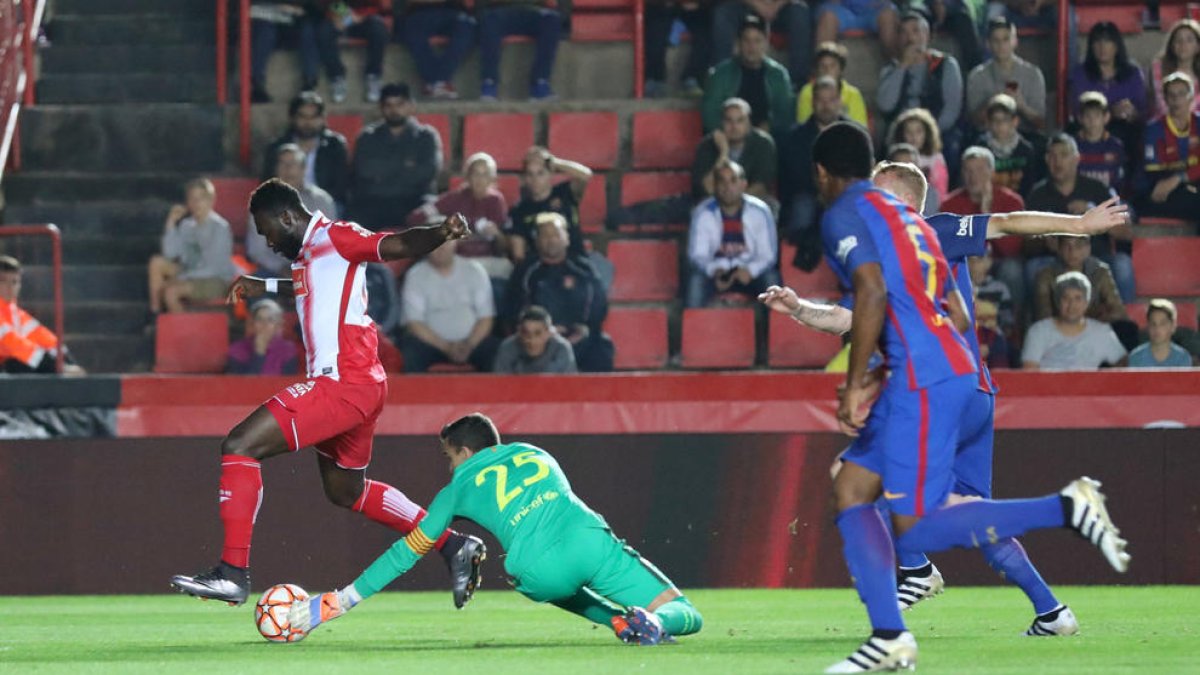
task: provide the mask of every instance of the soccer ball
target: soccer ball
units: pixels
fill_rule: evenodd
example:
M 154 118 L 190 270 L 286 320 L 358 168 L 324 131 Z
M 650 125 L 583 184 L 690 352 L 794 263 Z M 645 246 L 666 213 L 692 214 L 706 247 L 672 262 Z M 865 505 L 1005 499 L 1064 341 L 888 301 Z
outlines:
M 278 584 L 266 590 L 257 602 L 255 609 L 255 621 L 259 632 L 266 639 L 273 642 L 296 642 L 304 638 L 306 634 L 302 630 L 292 628 L 288 620 L 288 614 L 293 602 L 304 601 L 310 597 L 305 590 L 294 584 Z

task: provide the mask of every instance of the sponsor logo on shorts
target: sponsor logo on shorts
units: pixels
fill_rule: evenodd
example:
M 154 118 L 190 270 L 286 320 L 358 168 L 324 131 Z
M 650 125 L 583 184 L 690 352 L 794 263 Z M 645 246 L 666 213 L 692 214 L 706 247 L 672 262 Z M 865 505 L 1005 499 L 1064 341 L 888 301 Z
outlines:
M 286 391 L 294 398 L 299 398 L 313 389 L 315 385 L 315 381 L 307 381 L 309 382 L 299 383 L 289 386 Z

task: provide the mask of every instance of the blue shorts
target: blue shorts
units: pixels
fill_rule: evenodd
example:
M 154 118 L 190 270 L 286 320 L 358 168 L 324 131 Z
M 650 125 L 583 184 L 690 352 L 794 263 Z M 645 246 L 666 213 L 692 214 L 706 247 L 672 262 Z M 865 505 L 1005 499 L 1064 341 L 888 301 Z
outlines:
M 944 503 L 954 484 L 954 466 L 962 417 L 977 388 L 978 376 L 974 374 L 958 376 L 932 385 L 924 389 L 909 389 L 906 373 L 893 371 L 888 383 L 873 407 L 863 430 L 843 455 L 844 461 L 853 462 L 882 476 L 884 498 L 893 513 L 912 516 L 923 516 Z
M 817 17 L 826 12 L 832 12 L 837 16 L 840 32 L 855 30 L 871 32 L 878 32 L 878 16 L 880 12 L 893 4 L 882 0 L 843 0 L 839 3 L 824 2 L 818 9 Z
M 953 465 L 954 483 L 953 492 L 960 495 L 991 499 L 993 457 L 995 396 L 977 389 L 967 404 L 962 416 L 957 451 Z

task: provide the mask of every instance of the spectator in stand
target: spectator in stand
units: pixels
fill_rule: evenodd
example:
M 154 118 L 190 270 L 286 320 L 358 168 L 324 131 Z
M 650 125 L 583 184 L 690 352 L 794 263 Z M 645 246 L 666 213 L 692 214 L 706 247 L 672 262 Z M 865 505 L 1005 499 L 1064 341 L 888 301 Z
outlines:
M 512 262 L 505 256 L 506 242 L 501 227 L 505 221 L 508 208 L 505 198 L 496 188 L 497 165 L 493 157 L 480 151 L 468 157 L 464 163 L 462 187 L 442 193 L 435 202 L 428 203 L 410 213 L 406 221 L 409 226 L 423 225 L 440 220 L 448 214 L 463 213 L 471 227 L 470 237 L 457 242 L 457 255 L 479 262 L 493 279 L 506 280 L 512 272 Z
M 0 373 L 37 373 L 52 374 L 57 372 L 57 360 L 59 345 L 58 337 L 17 304 L 21 286 L 22 269 L 19 260 L 10 256 L 0 254 Z M 86 374 L 83 368 L 75 364 L 64 346 L 64 375 L 81 375 Z
M 731 159 L 714 167 L 715 196 L 704 201 L 694 210 L 688 238 L 688 253 L 691 264 L 685 298 L 685 308 L 705 307 L 717 293 L 736 292 L 755 298 L 769 287 L 780 283 L 777 268 L 778 247 L 775 222 L 770 209 L 761 199 L 745 194 L 746 180 L 742 167 Z
M 1088 277 L 1079 272 L 1067 272 L 1054 279 L 1054 296 L 1058 310 L 1056 316 L 1038 321 L 1031 326 L 1026 336 L 1022 354 L 1023 368 L 1027 370 L 1094 370 L 1105 364 L 1112 366 L 1125 365 L 1127 351 L 1109 324 L 1085 317 L 1085 313 L 1090 301 L 1092 289 Z
M 149 310 L 155 316 L 163 311 L 176 312 L 184 311 L 188 301 L 211 301 L 224 298 L 236 272 L 232 262 L 233 240 L 228 222 L 213 210 L 216 190 L 210 180 L 203 178 L 190 181 L 185 185 L 185 204 L 172 205 L 165 221 L 161 253 L 151 258 L 148 266 Z
M 289 103 L 289 129 L 266 148 L 260 178 L 264 181 L 275 175 L 279 147 L 294 142 L 305 154 L 305 183 L 321 188 L 332 196 L 339 209 L 325 214 L 331 217 L 339 215 L 340 208 L 346 204 L 349 181 L 348 160 L 349 153 L 346 139 L 340 134 L 327 128 L 324 102 L 316 92 L 302 92 Z
M 1110 133 L 1107 128 L 1110 118 L 1108 101 L 1103 94 L 1097 91 L 1090 91 L 1083 94 L 1079 102 L 1079 129 L 1075 136 L 1080 152 L 1080 160 L 1079 169 L 1080 175 L 1092 178 L 1121 193 L 1125 186 L 1125 167 L 1128 161 L 1124 145 L 1120 138 Z
M 1200 138 L 1200 115 L 1192 106 L 1195 85 L 1188 75 L 1181 73 L 1171 73 L 1162 84 L 1168 107 L 1167 115 L 1150 123 L 1145 130 L 1138 194 L 1142 196 L 1142 214 L 1178 218 L 1193 222 L 1200 220 Z
M 381 94 L 383 61 L 385 49 L 389 41 L 389 31 L 379 14 L 383 9 L 384 0 L 319 0 L 320 11 L 324 14 L 318 26 L 318 41 L 322 58 L 331 81 L 330 87 L 331 97 L 335 103 L 343 103 L 347 96 L 346 68 L 342 60 L 338 43 L 341 36 L 363 39 L 367 42 L 366 60 L 364 71 L 364 100 L 373 103 L 378 102 Z
M 817 8 L 816 37 L 818 44 L 836 40 L 844 32 L 850 30 L 859 30 L 877 34 L 884 58 L 889 59 L 896 57 L 897 49 L 899 14 L 895 5 L 891 0 L 823 0 Z
M 991 353 L 985 356 L 990 366 L 1009 367 L 1011 363 L 1007 351 L 1016 334 L 1016 315 L 1011 291 L 1006 283 L 991 274 L 993 264 L 992 247 L 990 241 L 983 256 L 973 257 L 968 260 L 969 270 L 975 294 L 976 318 L 976 326 L 982 347 L 985 343 L 992 346 Z
M 1168 102 L 1165 97 L 1165 86 L 1167 77 L 1177 72 L 1186 75 L 1193 83 L 1200 82 L 1200 23 L 1190 18 L 1183 18 L 1173 25 L 1164 42 L 1162 49 L 1151 63 L 1151 82 L 1155 97 L 1157 116 L 1169 115 Z M 1200 109 L 1200 95 L 1193 91 L 1192 110 Z
M 771 29 L 783 34 L 787 37 L 788 71 L 792 82 L 799 83 L 808 80 L 813 41 L 812 36 L 812 21 L 809 5 L 803 0 L 725 0 L 717 5 L 714 14 L 714 46 L 718 61 L 732 55 L 736 35 L 740 36 L 740 31 L 734 32 L 746 15 L 753 15 L 762 20 L 764 34 L 769 36 Z
M 916 147 L 909 143 L 901 142 L 890 145 L 887 150 L 887 161 L 898 163 L 906 163 L 918 167 L 920 154 Z M 922 207 L 922 214 L 934 214 L 941 210 L 940 206 L 943 195 L 934 187 L 928 184 L 928 179 L 926 179 L 925 201 Z
M 1083 62 L 1075 66 L 1069 77 L 1069 92 L 1072 116 L 1078 120 L 1081 114 L 1080 106 L 1082 94 L 1093 90 L 1104 95 L 1109 103 L 1111 115 L 1108 130 L 1122 140 L 1127 149 L 1138 148 L 1142 124 L 1151 117 L 1146 98 L 1146 82 L 1140 67 L 1130 59 L 1121 33 L 1113 22 L 1105 21 L 1095 24 L 1089 32 L 1087 51 Z
M 497 101 L 502 42 L 506 36 L 517 35 L 532 37 L 535 42 L 529 93 L 531 100 L 548 100 L 554 97 L 550 82 L 557 50 L 565 20 L 570 20 L 571 0 L 556 0 L 557 9 L 548 8 L 543 0 L 476 0 L 475 8 L 478 21 L 480 58 L 482 68 L 481 100 Z
M 607 312 L 607 298 L 602 284 L 587 259 L 569 255 L 570 236 L 565 218 L 560 213 L 548 212 L 537 218 L 536 257 L 532 257 L 514 272 L 506 293 L 507 317 L 511 323 L 524 308 L 535 305 L 545 308 L 555 320 L 557 333 L 572 345 L 578 370 L 585 372 L 607 372 L 613 369 L 614 346 L 611 339 L 601 331 Z
M 302 91 L 311 91 L 316 88 L 319 75 L 320 53 L 317 34 L 320 17 L 314 13 L 310 13 L 304 1 L 280 2 L 265 0 L 253 0 L 250 8 L 251 26 L 251 99 L 253 103 L 271 103 L 266 84 L 266 72 L 270 56 L 280 41 L 295 43 L 299 51 L 303 82 Z
M 459 0 L 404 0 L 395 3 L 393 7 L 397 32 L 412 57 L 418 72 L 424 83 L 423 93 L 427 98 L 451 100 L 459 98 L 452 80 L 456 71 L 475 42 L 477 21 Z M 430 44 L 430 36 L 448 37 L 448 43 L 439 56 Z
M 897 117 L 891 128 L 889 135 L 889 144 L 906 143 L 917 149 L 918 155 L 915 164 L 921 168 L 926 177 L 931 190 L 936 191 L 939 200 L 949 193 L 949 174 L 945 158 L 942 153 L 943 147 L 937 123 L 929 111 L 921 108 L 915 108 L 906 111 Z
M 961 161 L 962 186 L 949 194 L 941 204 L 942 210 L 950 213 L 969 214 L 1010 213 L 1023 210 L 1025 205 L 1021 196 L 1012 190 L 995 182 L 995 159 L 990 150 L 981 146 L 971 146 L 964 151 Z M 990 270 L 994 268 L 995 276 L 1011 293 L 1010 300 L 1015 306 L 1013 312 L 1018 316 L 1024 305 L 1025 283 L 1021 256 L 1022 238 L 1013 236 L 1006 236 L 989 242 L 989 251 L 994 260 L 987 265 Z M 1016 337 L 1014 330 L 1005 334 L 1010 338 Z
M 330 218 L 335 218 L 337 210 L 332 197 L 325 190 L 305 182 L 306 155 L 298 144 L 289 143 L 278 147 L 274 176 L 296 189 L 305 208 L 311 212 L 320 212 Z M 247 258 L 257 266 L 255 276 L 287 278 L 291 275 L 290 269 L 292 260 L 272 250 L 265 237 L 257 231 L 251 214 L 245 238 L 245 253 Z
M 851 120 L 866 128 L 869 124 L 868 112 L 861 91 L 856 87 L 843 79 L 843 74 L 848 62 L 849 53 L 846 47 L 835 42 L 824 42 L 819 45 L 816 55 L 816 73 L 813 80 L 804 84 L 797 95 L 797 122 L 803 125 L 813 113 L 813 92 L 816 79 L 823 77 L 832 77 L 837 84 L 845 114 Z
M 731 98 L 724 102 L 722 125 L 702 139 L 698 146 L 691 170 L 693 199 L 698 202 L 714 194 L 714 170 L 727 160 L 736 161 L 745 168 L 748 184 L 746 192 L 765 201 L 778 203 L 774 196 L 778 160 L 775 143 L 768 134 L 750 125 L 750 105 L 740 98 Z
M 502 374 L 562 374 L 577 373 L 577 368 L 571 343 L 557 333 L 550 314 L 540 306 L 532 305 L 523 309 L 518 317 L 516 333 L 503 340 L 498 348 L 493 371 Z
M 751 122 L 755 127 L 767 131 L 779 139 L 789 129 L 795 114 L 792 81 L 786 69 L 767 55 L 769 44 L 767 29 L 762 19 L 752 13 L 742 19 L 738 34 L 738 50 L 736 54 L 718 63 L 710 72 L 705 87 L 701 108 L 704 130 L 710 132 L 720 126 L 722 117 L 722 104 L 730 98 L 736 97 L 747 101 L 751 107 Z
M 415 107 L 407 84 L 388 84 L 382 90 L 380 104 L 382 120 L 368 126 L 361 132 L 357 142 L 352 166 L 349 214 L 358 223 L 372 230 L 398 225 L 407 214 L 433 197 L 437 177 L 441 170 L 443 157 L 440 137 L 433 127 L 421 123 L 414 117 Z
M 486 272 L 476 261 L 456 255 L 457 240 L 449 240 L 428 254 L 407 272 L 403 285 L 402 298 L 404 335 L 400 343 L 405 373 L 424 373 L 435 363 L 470 364 L 480 371 L 491 371 L 498 340 L 492 334 L 496 313 L 491 285 Z
M 967 108 L 972 124 L 981 129 L 987 126 L 989 105 L 995 95 L 1003 93 L 1013 98 L 1020 121 L 1019 128 L 1027 135 L 1037 134 L 1046 127 L 1046 88 L 1044 76 L 1040 69 L 1016 55 L 1018 35 L 1016 26 L 1005 17 L 988 21 L 987 33 L 988 43 L 993 57 L 973 69 L 967 79 Z
M 1059 236 L 1056 248 L 1057 258 L 1054 264 L 1040 271 L 1035 282 L 1034 320 L 1038 320 L 1054 315 L 1054 289 L 1057 277 L 1067 272 L 1080 272 L 1088 278 L 1092 289 L 1086 314 L 1090 318 L 1110 323 L 1128 319 L 1128 315 L 1119 294 L 1109 266 L 1092 256 L 1090 239 L 1086 237 Z
M 781 201 L 781 218 L 784 238 L 797 247 L 795 259 L 789 262 L 798 268 L 810 271 L 820 262 L 822 251 L 819 223 L 822 211 L 817 195 L 812 162 L 812 145 L 817 135 L 824 129 L 838 121 L 851 121 L 844 113 L 843 98 L 839 93 L 837 80 L 829 76 L 819 76 L 812 85 L 813 113 L 805 122 L 796 124 L 785 138 L 779 151 L 780 165 L 778 194 Z
M 1037 159 L 1034 146 L 1018 132 L 1017 106 L 1015 100 L 1007 94 L 998 94 L 992 98 L 986 109 L 987 119 L 987 130 L 974 143 L 985 147 L 991 151 L 995 159 L 996 182 L 1026 197 L 1041 174 L 1041 167 Z
M 919 13 L 909 12 L 902 16 L 900 26 L 900 57 L 882 68 L 876 99 L 885 124 L 890 126 L 902 112 L 914 108 L 924 108 L 934 116 L 946 150 L 953 155 L 959 146 L 957 126 L 962 111 L 963 91 L 963 79 L 957 60 L 952 56 L 929 48 L 930 28 L 928 21 Z
M 964 70 L 968 72 L 983 62 L 986 53 L 980 35 L 981 17 L 985 10 L 985 0 L 928 0 L 928 10 L 934 27 L 953 36 L 958 47 L 959 59 Z M 926 4 L 924 0 L 910 0 L 907 4 L 917 10 Z
M 543 213 L 552 212 L 562 215 L 568 229 L 570 255 L 574 257 L 586 256 L 579 222 L 578 205 L 593 174 L 591 169 L 577 162 L 556 157 L 543 147 L 535 146 L 528 150 L 523 161 L 523 187 L 521 200 L 510 209 L 505 230 L 509 253 L 514 264 L 519 265 L 524 261 L 539 235 L 538 221 Z M 555 175 L 560 173 L 566 175 L 569 180 L 553 183 Z
M 657 98 L 667 95 L 667 50 L 677 20 L 685 26 L 690 39 L 688 58 L 680 77 L 683 94 L 690 97 L 699 97 L 704 94 L 700 83 L 713 63 L 714 48 L 712 42 L 714 0 L 651 0 L 645 3 L 644 43 L 644 92 L 648 98 Z
M 1117 193 L 1094 179 L 1078 175 L 1079 151 L 1074 139 L 1061 133 L 1050 138 L 1046 154 L 1049 176 L 1035 186 L 1026 200 L 1027 207 L 1032 210 L 1081 215 L 1090 208 L 1105 201 Z M 1114 246 L 1114 240 L 1132 240 L 1132 230 L 1125 224 L 1091 239 L 1089 251 L 1110 267 L 1121 297 L 1131 299 L 1135 297 L 1134 273 L 1130 254 Z M 1034 273 L 1054 260 L 1029 260 L 1026 267 L 1028 279 L 1037 277 Z M 1027 259 L 1038 253 L 1035 240 L 1025 239 Z M 1097 288 L 1097 295 L 1106 296 L 1107 289 Z M 1048 301 L 1043 307 L 1049 312 Z
M 247 322 L 246 336 L 230 345 L 227 356 L 226 373 L 246 375 L 294 375 L 298 373 L 300 352 L 295 342 L 283 337 L 283 308 L 276 302 L 268 298 L 255 302 L 251 309 Z
M 1132 351 L 1129 357 L 1128 366 L 1132 368 L 1186 368 L 1192 366 L 1192 357 L 1186 349 L 1174 343 L 1172 339 L 1177 327 L 1177 309 L 1174 303 L 1166 299 L 1154 299 L 1149 302 L 1147 313 L 1147 324 L 1148 342 L 1142 344 Z

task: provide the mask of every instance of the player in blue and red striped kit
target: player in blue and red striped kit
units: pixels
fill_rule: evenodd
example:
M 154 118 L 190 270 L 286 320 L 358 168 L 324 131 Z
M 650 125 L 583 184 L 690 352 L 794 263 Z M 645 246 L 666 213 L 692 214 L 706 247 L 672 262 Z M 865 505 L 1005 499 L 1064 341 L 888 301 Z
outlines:
M 818 188 L 827 209 L 822 222 L 822 235 L 830 264 L 843 283 L 853 288 L 856 307 L 852 317 L 849 373 L 838 412 L 839 425 L 855 438 L 834 485 L 846 560 L 858 592 L 868 609 L 873 635 L 852 655 L 828 668 L 827 673 L 868 672 L 912 667 L 917 657 L 917 644 L 901 618 L 894 578 L 895 550 L 905 553 L 977 546 L 1040 528 L 1068 526 L 1088 535 L 1120 572 L 1127 568 L 1128 557 L 1093 482 L 1081 478 L 1058 494 L 1031 500 L 1003 501 L 977 500 L 948 507 L 960 421 L 978 385 L 978 371 L 967 343 L 952 323 L 965 329 L 970 323 L 933 229 L 911 208 L 869 183 L 874 154 L 868 134 L 857 126 L 839 123 L 824 130 L 812 147 Z M 877 386 L 868 373 L 868 360 L 881 347 L 890 376 L 873 404 Z M 896 545 L 874 501 L 882 494 L 887 502 L 898 538 Z

